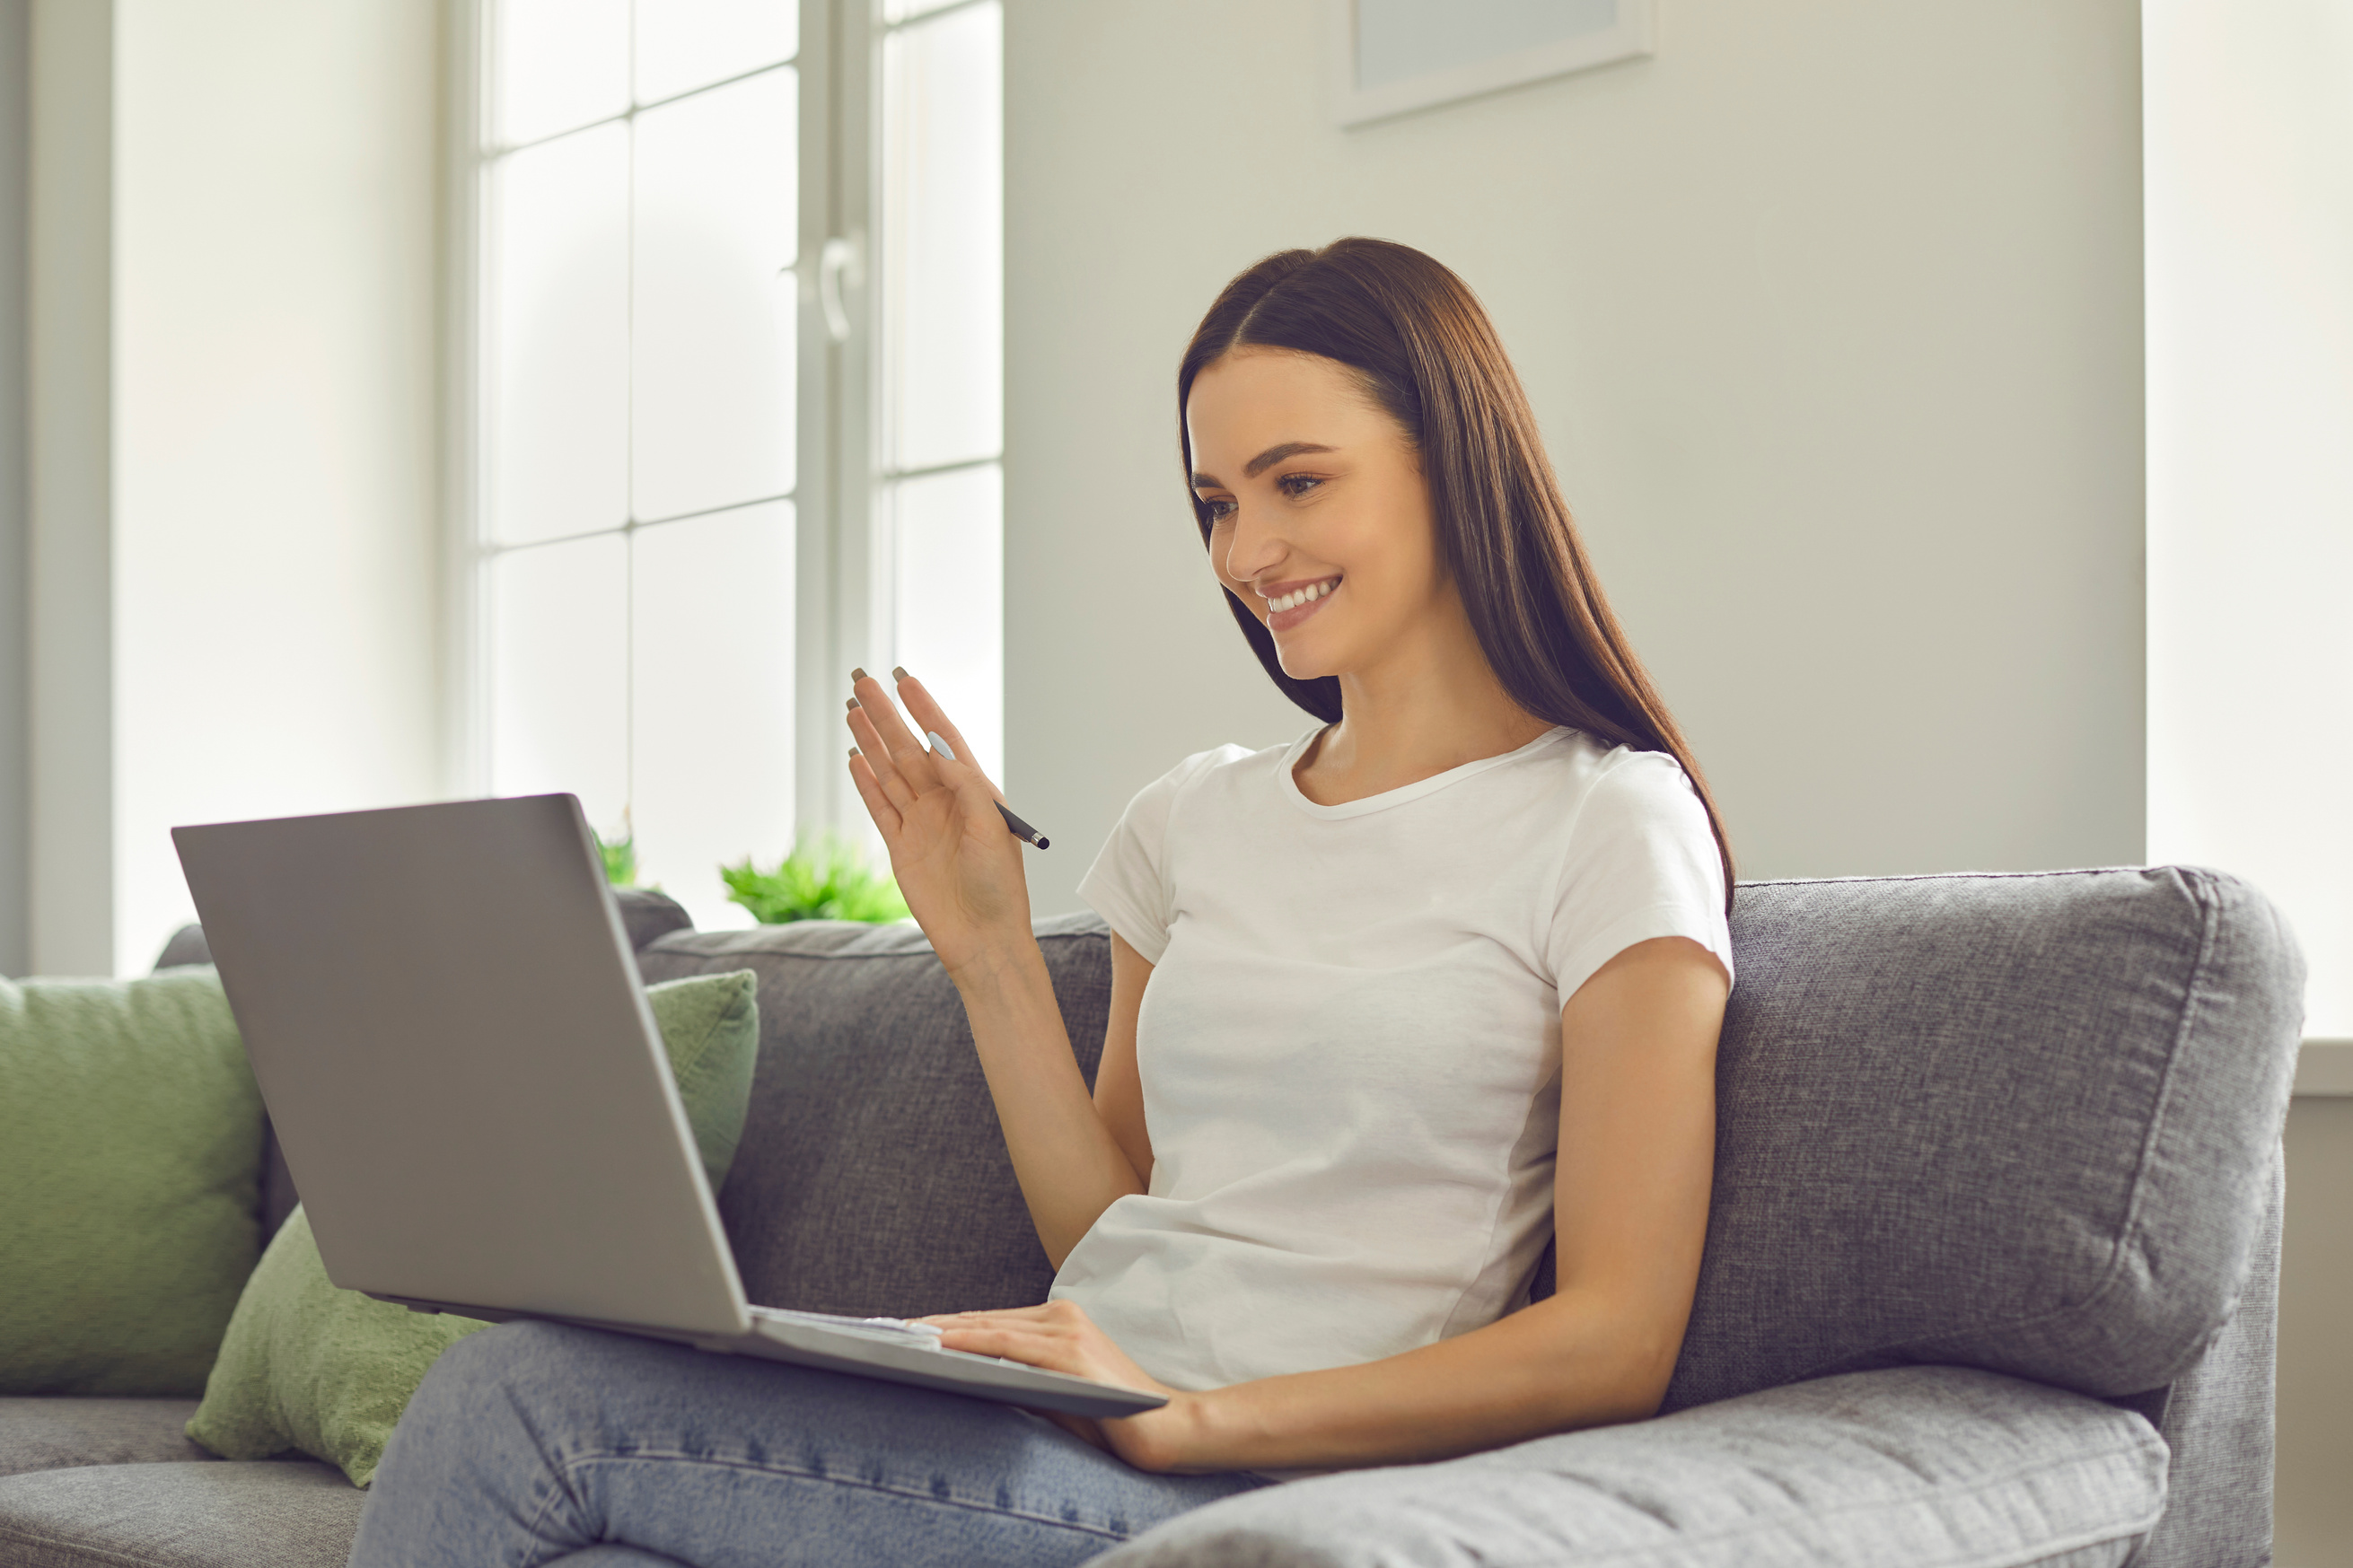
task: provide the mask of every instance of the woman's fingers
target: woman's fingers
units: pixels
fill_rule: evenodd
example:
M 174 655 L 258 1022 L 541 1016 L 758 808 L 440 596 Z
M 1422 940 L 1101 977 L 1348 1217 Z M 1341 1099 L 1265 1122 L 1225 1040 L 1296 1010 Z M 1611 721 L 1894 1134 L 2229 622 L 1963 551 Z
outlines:
M 862 676 L 852 684 L 857 701 L 893 763 L 917 790 L 933 787 L 941 781 L 924 742 L 905 725 L 883 684 L 871 676 Z
M 881 736 L 870 712 L 861 706 L 852 706 L 846 717 L 863 760 L 885 799 L 902 815 L 913 805 L 917 791 L 901 771 L 900 763 Z
M 902 814 L 882 789 L 871 764 L 860 752 L 853 749 L 849 754 L 849 769 L 853 781 L 877 827 L 888 839 L 895 837 L 902 823 Z
M 944 1328 L 1001 1320 L 1036 1322 L 1063 1320 L 1069 1314 L 1056 1303 L 1049 1302 L 1029 1307 L 937 1314 L 914 1321 Z
M 943 1348 L 1018 1362 L 1027 1365 L 1083 1376 L 1091 1375 L 1091 1365 L 1076 1340 L 1040 1332 L 1034 1327 L 978 1328 L 967 1327 L 943 1331 Z
M 919 679 L 894 668 L 899 700 L 905 704 L 907 710 L 924 730 L 937 732 L 947 741 L 956 758 L 978 772 L 973 752 L 952 721 Z M 992 795 L 1001 802 L 1003 797 L 992 781 L 988 781 Z

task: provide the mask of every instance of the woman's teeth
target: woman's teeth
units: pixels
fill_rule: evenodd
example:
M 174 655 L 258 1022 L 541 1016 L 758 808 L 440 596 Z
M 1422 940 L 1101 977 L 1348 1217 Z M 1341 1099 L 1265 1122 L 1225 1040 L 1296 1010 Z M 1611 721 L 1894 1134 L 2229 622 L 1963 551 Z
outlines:
M 1311 602 L 1327 595 L 1337 585 L 1340 579 L 1335 578 L 1307 585 L 1286 595 L 1267 600 L 1270 613 L 1279 613 Z

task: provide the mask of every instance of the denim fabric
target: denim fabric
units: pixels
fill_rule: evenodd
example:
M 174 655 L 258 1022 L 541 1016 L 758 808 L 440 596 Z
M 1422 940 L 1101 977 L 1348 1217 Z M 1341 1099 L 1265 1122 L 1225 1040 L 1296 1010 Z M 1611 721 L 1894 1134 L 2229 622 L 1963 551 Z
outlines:
M 446 1352 L 417 1392 L 386 1451 L 350 1559 L 353 1568 L 540 1568 L 607 1543 L 702 1568 L 1045 1566 L 1082 1562 L 1180 1512 L 1261 1484 L 1250 1476 L 1155 1477 L 1134 1469 L 1046 1422 L 1003 1405 L 561 1325 L 515 1323 L 472 1336 Z M 586 1558 L 586 1563 L 646 1563 L 643 1554 Z

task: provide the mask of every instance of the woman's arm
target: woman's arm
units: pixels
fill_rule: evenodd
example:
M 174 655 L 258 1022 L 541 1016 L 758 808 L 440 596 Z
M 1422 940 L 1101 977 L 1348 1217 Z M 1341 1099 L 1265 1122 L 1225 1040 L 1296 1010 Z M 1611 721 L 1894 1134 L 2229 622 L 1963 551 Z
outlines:
M 934 755 L 902 722 L 879 681 L 867 676 L 848 720 L 859 744 L 850 773 L 886 844 L 902 893 L 960 993 L 1015 1171 L 1041 1242 L 1056 1267 L 1113 1200 L 1144 1190 L 1151 1163 L 1134 1079 L 1134 1026 L 1148 964 L 1115 937 L 1113 1003 L 1103 1058 L 1111 1081 L 1092 1100 L 1072 1052 L 1047 967 L 1030 929 L 1021 845 L 1003 826 L 992 785 L 976 768 Z M 920 724 L 944 736 L 958 757 L 971 757 L 970 748 L 917 680 L 906 679 L 898 692 Z
M 1694 942 L 1669 937 L 1639 943 L 1608 963 L 1565 1005 L 1559 1149 L 1556 1178 L 1556 1295 L 1484 1328 L 1377 1363 L 1257 1381 L 1204 1393 L 1176 1393 L 1161 1411 L 1102 1424 L 1102 1436 L 1129 1461 L 1147 1469 L 1188 1471 L 1339 1467 L 1431 1459 L 1481 1450 L 1567 1428 L 1640 1418 L 1654 1413 L 1676 1361 L 1695 1287 L 1713 1175 L 1715 1051 L 1729 986 L 1722 965 Z M 1060 1302 L 1019 1311 L 939 1318 L 946 1345 L 1137 1386 L 1155 1386 L 1072 1305 Z
M 1115 932 L 1112 933 L 1113 986 L 1106 1036 L 1095 1079 L 1094 1104 L 1143 1184 L 1138 1190 L 1148 1190 L 1155 1163 L 1146 1125 L 1137 1052 L 1137 1031 L 1143 995 L 1155 966 Z

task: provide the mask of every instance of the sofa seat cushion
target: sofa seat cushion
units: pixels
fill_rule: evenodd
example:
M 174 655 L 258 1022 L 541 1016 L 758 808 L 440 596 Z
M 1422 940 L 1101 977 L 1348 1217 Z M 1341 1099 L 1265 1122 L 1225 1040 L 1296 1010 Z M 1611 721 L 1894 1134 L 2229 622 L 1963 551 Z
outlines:
M 210 1456 L 185 1436 L 184 1426 L 198 1406 L 194 1399 L 62 1396 L 0 1397 L 0 1477 L 62 1468 L 201 1460 Z
M 1099 1560 L 1103 1568 L 1816 1568 L 1821 1564 L 1904 1564 L 1907 1568 L 2101 1568 L 2122 1563 L 2164 1509 L 2168 1450 L 2146 1420 L 2099 1401 L 1979 1370 L 1923 1367 L 1857 1373 L 1779 1388 L 1642 1423 L 1570 1433 L 1446 1463 L 1333 1475 L 1230 1498 L 1167 1522 Z
M 316 1462 L 209 1462 L 136 1464 L 63 1469 L 0 1479 L 0 1561 L 14 1568 L 340 1568 L 348 1556 L 366 1494 L 352 1488 L 337 1469 Z

